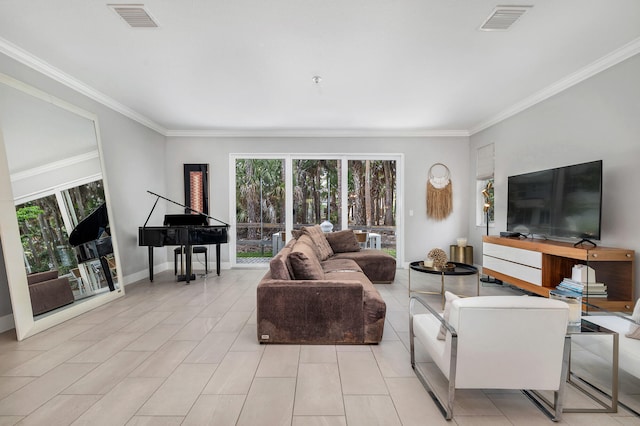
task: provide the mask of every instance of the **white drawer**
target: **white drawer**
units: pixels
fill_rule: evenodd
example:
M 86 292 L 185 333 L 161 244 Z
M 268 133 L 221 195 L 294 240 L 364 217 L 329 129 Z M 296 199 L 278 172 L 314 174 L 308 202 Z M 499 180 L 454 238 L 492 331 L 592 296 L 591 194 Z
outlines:
M 542 286 L 542 271 L 541 269 L 486 255 L 483 255 L 483 268 L 487 268 L 501 273 L 527 282 L 538 286 Z
M 523 249 L 500 245 L 489 243 L 483 243 L 483 255 L 487 255 L 492 257 L 501 259 L 536 268 L 542 268 L 542 253 Z

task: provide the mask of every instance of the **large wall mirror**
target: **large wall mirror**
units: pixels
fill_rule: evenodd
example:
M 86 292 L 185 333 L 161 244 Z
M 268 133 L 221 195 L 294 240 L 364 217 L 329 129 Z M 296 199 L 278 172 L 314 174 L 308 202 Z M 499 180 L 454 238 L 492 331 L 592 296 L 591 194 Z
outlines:
M 92 114 L 0 73 L 0 210 L 0 236 L 17 336 L 21 340 L 123 295 L 123 286 L 118 277 L 118 249 L 112 237 L 108 186 L 104 175 L 97 118 Z

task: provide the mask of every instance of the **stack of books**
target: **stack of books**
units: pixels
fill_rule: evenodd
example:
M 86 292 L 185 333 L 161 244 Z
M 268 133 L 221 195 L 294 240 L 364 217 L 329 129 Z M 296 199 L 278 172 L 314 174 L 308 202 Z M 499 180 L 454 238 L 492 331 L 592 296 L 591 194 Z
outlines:
M 582 294 L 583 297 L 594 298 L 607 298 L 607 286 L 603 283 L 584 283 L 580 282 L 567 278 L 565 278 L 557 287 L 557 289 L 565 290 L 573 292 Z

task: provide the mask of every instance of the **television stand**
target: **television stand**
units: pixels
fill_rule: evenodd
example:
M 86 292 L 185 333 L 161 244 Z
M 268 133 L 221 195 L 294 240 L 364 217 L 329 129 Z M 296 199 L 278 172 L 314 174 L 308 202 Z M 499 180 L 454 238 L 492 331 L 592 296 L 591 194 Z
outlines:
M 588 245 L 574 247 L 573 243 L 548 240 L 501 238 L 497 236 L 483 236 L 483 263 L 482 273 L 529 292 L 549 298 L 549 292 L 562 282 L 564 278 L 571 278 L 573 265 L 581 264 L 589 266 L 595 270 L 596 280 L 607 285 L 607 297 L 589 297 L 582 300 L 605 310 L 630 312 L 634 304 L 634 282 L 635 274 L 634 269 L 635 251 L 626 249 L 605 247 L 592 247 Z

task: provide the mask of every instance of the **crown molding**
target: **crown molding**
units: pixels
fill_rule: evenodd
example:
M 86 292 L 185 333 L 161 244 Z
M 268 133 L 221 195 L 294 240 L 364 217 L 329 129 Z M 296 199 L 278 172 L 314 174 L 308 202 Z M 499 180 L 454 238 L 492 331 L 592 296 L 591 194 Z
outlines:
M 117 112 L 165 136 L 167 130 L 162 126 L 158 124 L 121 103 L 82 82 L 10 42 L 0 36 L 0 52 L 13 59 L 72 89 Z
M 167 137 L 279 137 L 283 138 L 308 137 L 468 137 L 499 123 L 565 90 L 631 57 L 640 53 L 640 37 L 597 60 L 593 63 L 520 101 L 468 130 L 389 129 L 215 129 L 193 130 L 168 129 L 58 69 L 1 37 L 0 38 L 0 52 L 88 97 L 105 106 Z
M 639 53 L 640 53 L 640 37 L 602 57 L 594 62 L 562 79 L 542 90 L 537 92 L 470 129 L 468 134 L 473 135 L 513 116 L 567 89 L 611 67 Z
M 157 123 L 62 71 L 5 39 L 0 36 L 0 52 L 13 59 L 121 114 L 167 137 L 300 137 L 467 137 L 471 134 L 466 130 L 435 130 L 413 129 L 275 129 L 216 129 L 194 130 L 169 130 Z
M 274 137 L 287 138 L 324 137 L 328 138 L 373 137 L 466 137 L 471 136 L 467 130 L 431 130 L 409 129 L 261 129 L 258 128 L 254 129 L 233 129 L 189 130 L 167 130 L 166 137 L 221 137 L 236 138 L 240 137 L 269 138 Z

